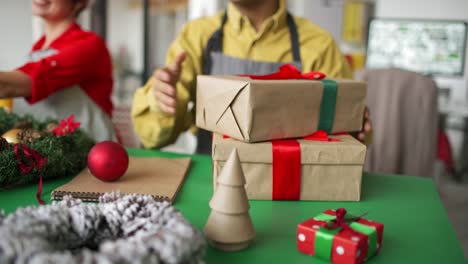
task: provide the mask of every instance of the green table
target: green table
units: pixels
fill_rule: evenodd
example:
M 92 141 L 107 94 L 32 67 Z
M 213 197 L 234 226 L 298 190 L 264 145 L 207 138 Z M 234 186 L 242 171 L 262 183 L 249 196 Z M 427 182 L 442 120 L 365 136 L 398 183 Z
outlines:
M 327 209 L 335 209 L 343 206 L 350 212 L 358 214 L 368 212 L 368 218 L 385 224 L 383 247 L 380 254 L 371 259 L 368 263 L 466 263 L 459 243 L 439 198 L 432 180 L 412 177 L 364 174 L 362 202 L 291 202 L 251 201 L 251 214 L 257 233 L 254 244 L 244 251 L 233 253 L 225 253 L 209 248 L 207 252 L 207 263 L 327 263 L 297 252 L 295 234 L 297 224 Z M 212 195 L 211 159 L 207 156 L 194 155 L 191 170 L 174 204 L 195 226 L 202 229 L 210 211 L 208 203 Z M 31 185 L 0 192 L 0 208 L 9 213 L 21 206 L 37 205 L 35 198 L 37 185 Z M 180 157 L 185 155 L 135 149 L 128 149 L 131 156 L 147 156 Z M 49 200 L 51 191 L 58 186 L 67 182 L 70 178 L 45 182 L 43 200 Z

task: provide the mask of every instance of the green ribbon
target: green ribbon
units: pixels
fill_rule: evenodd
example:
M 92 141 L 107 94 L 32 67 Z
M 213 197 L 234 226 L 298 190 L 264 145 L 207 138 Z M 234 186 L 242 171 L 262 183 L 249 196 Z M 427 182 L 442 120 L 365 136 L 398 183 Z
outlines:
M 323 259 L 330 260 L 331 258 L 331 254 L 332 250 L 333 238 L 336 234 L 340 232 L 341 230 L 340 228 L 334 229 L 328 229 L 324 227 L 322 227 L 316 231 L 314 244 L 315 256 L 319 257 Z
M 376 254 L 378 240 L 376 228 L 372 226 L 368 226 L 357 222 L 354 222 L 348 225 L 356 231 L 360 233 L 362 233 L 368 236 L 368 252 L 366 258 L 367 259 L 368 259 L 374 255 Z
M 336 219 L 336 216 L 331 215 L 323 213 L 322 213 L 318 215 L 313 218 L 315 220 L 320 221 L 324 221 L 328 222 L 333 220 Z M 348 214 L 347 214 L 348 216 L 350 215 Z
M 319 257 L 326 260 L 331 260 L 333 240 L 334 236 L 341 231 L 341 228 L 337 228 L 332 230 L 327 228 L 324 226 L 316 231 L 315 236 L 314 246 L 315 256 Z M 371 226 L 367 226 L 357 222 L 353 222 L 349 224 L 352 229 L 360 233 L 367 235 L 369 240 L 368 243 L 368 252 L 366 258 L 367 259 L 374 255 L 377 249 L 377 233 L 375 228 Z M 337 217 L 330 215 L 322 213 L 315 217 L 314 216 L 314 220 L 327 222 L 328 223 Z M 356 217 L 347 213 L 347 218 L 354 218 Z
M 323 130 L 330 134 L 331 134 L 333 126 L 335 114 L 337 96 L 338 86 L 337 82 L 332 80 L 322 80 L 323 88 L 324 86 L 323 93 L 321 103 L 318 130 Z

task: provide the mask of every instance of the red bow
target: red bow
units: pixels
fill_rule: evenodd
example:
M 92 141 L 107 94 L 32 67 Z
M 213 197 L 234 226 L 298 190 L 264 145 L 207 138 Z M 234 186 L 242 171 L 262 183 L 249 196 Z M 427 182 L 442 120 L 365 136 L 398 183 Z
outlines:
M 348 230 L 354 233 L 359 233 L 356 231 L 347 224 L 347 221 L 356 221 L 358 220 L 367 214 L 367 213 L 364 214 L 358 217 L 350 218 L 346 219 L 345 217 L 347 212 L 345 208 L 340 208 L 335 211 L 336 217 L 335 219 L 331 221 L 331 225 L 326 226 L 327 229 L 333 229 L 340 228 L 340 227 L 344 230 Z
M 70 115 L 66 120 L 61 120 L 57 128 L 56 128 L 51 132 L 56 136 L 64 136 L 74 132 L 76 128 L 77 128 L 81 125 L 80 124 L 79 122 L 74 122 L 74 115 Z
M 326 76 L 324 73 L 315 71 L 306 73 L 304 74 L 299 71 L 293 64 L 285 64 L 280 67 L 278 72 L 272 73 L 273 74 L 261 75 L 240 75 L 249 77 L 253 79 L 264 80 L 278 80 L 297 79 L 320 80 L 325 78 Z
M 33 149 L 29 148 L 24 144 L 14 144 L 14 152 L 17 158 L 18 166 L 23 174 L 30 173 L 36 167 L 40 171 L 47 163 L 48 159 L 42 156 L 36 151 Z M 40 198 L 42 190 L 42 174 L 39 174 L 39 183 L 38 190 L 36 194 L 36 200 L 42 205 L 46 203 Z M 22 149 L 23 155 L 20 154 L 20 146 Z M 21 157 L 24 156 L 25 160 Z
M 308 140 L 321 141 L 335 142 L 341 140 L 338 138 L 333 138 L 329 137 L 329 134 L 323 130 L 319 130 L 314 133 L 304 137 L 304 139 Z

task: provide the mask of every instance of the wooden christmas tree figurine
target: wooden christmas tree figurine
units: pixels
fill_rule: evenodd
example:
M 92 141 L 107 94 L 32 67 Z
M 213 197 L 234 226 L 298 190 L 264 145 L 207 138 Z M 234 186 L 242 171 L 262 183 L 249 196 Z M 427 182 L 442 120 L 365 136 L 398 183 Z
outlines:
M 249 246 L 255 236 L 255 231 L 249 213 L 250 206 L 245 189 L 245 179 L 236 149 L 234 149 L 223 168 L 221 173 L 217 181 L 218 185 L 214 194 L 209 204 L 212 210 L 204 229 L 205 234 L 213 247 L 225 251 L 237 251 L 245 248 Z

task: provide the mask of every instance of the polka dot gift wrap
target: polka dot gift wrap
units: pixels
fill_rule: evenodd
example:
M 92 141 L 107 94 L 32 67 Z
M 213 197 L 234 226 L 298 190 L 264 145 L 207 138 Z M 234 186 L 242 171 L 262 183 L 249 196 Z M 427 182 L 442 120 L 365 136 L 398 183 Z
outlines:
M 382 244 L 384 224 L 349 215 L 344 216 L 347 212 L 341 208 L 335 211 L 333 210 L 328 210 L 318 215 L 299 224 L 297 228 L 296 238 L 298 251 L 330 261 L 333 263 L 352 264 L 357 263 L 362 263 L 379 252 Z M 341 220 L 337 215 L 342 215 Z

